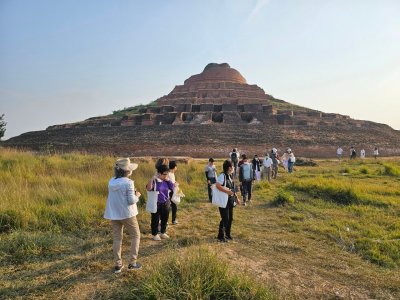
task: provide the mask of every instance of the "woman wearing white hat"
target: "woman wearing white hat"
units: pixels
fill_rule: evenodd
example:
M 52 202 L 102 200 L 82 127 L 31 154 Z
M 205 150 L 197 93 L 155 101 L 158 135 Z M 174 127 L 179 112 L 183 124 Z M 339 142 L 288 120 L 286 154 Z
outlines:
M 141 194 L 135 190 L 134 183 L 131 179 L 128 178 L 138 166 L 136 163 L 131 163 L 129 158 L 121 158 L 116 161 L 114 168 L 115 177 L 111 178 L 108 185 L 108 197 L 105 211 L 104 218 L 111 220 L 113 235 L 113 252 L 115 263 L 114 273 L 120 273 L 123 267 L 121 255 L 123 232 L 124 226 L 131 237 L 130 262 L 128 266 L 128 270 L 140 269 L 141 265 L 137 262 L 140 240 L 140 231 L 138 222 L 135 216 L 138 214 L 137 203 Z

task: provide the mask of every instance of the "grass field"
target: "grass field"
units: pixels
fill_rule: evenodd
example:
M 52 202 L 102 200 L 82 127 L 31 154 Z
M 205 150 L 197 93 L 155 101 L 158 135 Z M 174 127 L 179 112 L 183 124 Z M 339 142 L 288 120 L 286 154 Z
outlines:
M 171 239 L 158 242 L 150 240 L 150 215 L 143 208 L 145 198 L 141 199 L 138 218 L 142 234 L 139 260 L 143 265 L 143 270 L 113 275 L 112 240 L 110 223 L 102 218 L 107 194 L 107 183 L 112 175 L 113 157 L 77 154 L 41 155 L 0 148 L 0 299 L 316 299 L 400 299 L 400 159 L 371 159 L 339 162 L 334 160 L 317 161 L 317 167 L 296 166 L 293 174 L 282 173 L 270 184 L 265 181 L 255 183 L 253 205 L 235 208 L 232 234 L 235 241 L 225 244 L 218 243 L 216 237 L 219 220 L 218 209 L 208 203 L 203 170 L 207 160 L 192 160 L 187 164 L 179 164 L 176 177 L 186 195 L 179 207 L 178 216 L 179 224 L 168 229 Z M 154 173 L 154 163 L 142 161 L 132 177 L 138 190 L 145 195 L 144 184 Z M 127 257 L 130 242 L 126 235 L 122 254 Z M 220 172 L 222 160 L 217 165 Z

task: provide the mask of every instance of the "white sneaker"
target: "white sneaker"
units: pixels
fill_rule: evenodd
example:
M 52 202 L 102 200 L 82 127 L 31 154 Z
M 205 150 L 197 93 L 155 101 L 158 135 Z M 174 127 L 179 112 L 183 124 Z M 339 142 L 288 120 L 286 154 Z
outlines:
M 156 235 L 154 235 L 152 239 L 155 241 L 161 241 L 160 235 L 158 234 Z
M 165 234 L 167 233 L 162 233 L 160 236 L 161 238 L 166 239 L 170 238 L 169 235 Z

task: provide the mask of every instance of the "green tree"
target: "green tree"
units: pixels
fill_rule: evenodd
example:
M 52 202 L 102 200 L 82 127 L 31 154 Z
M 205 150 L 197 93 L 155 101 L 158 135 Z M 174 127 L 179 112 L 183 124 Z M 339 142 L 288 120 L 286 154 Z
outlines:
M 3 113 L 1 116 L 0 114 L 0 141 L 1 139 L 4 135 L 6 130 L 6 124 L 7 124 L 4 119 L 4 115 L 5 116 Z

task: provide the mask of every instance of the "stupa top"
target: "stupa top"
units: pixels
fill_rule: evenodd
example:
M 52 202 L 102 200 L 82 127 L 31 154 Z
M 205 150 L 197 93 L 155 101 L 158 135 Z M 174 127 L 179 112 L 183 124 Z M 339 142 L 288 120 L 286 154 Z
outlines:
M 194 83 L 205 82 L 232 82 L 237 83 L 246 84 L 246 80 L 237 70 L 230 67 L 228 63 L 220 63 L 222 64 L 214 63 L 209 63 L 204 69 L 202 73 L 194 75 L 184 81 L 184 85 L 189 85 Z

